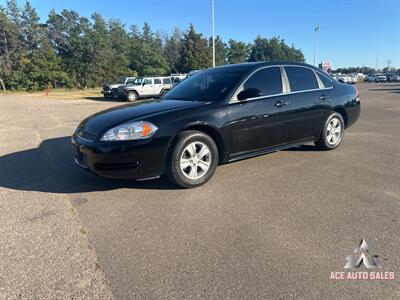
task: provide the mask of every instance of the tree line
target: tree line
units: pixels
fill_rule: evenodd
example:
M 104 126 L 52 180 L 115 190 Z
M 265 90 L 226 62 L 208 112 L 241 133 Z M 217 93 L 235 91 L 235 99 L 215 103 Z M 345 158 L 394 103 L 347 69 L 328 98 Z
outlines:
M 154 31 L 147 22 L 141 27 L 135 24 L 131 25 L 128 30 L 120 20 L 116 19 L 105 20 L 100 14 L 94 12 L 89 19 L 72 10 L 64 10 L 59 13 L 51 9 L 46 23 L 41 23 L 38 14 L 29 1 L 23 7 L 19 7 L 16 0 L 8 0 L 6 7 L 0 7 L 0 88 L 15 90 L 41 90 L 48 86 L 82 88 L 99 86 L 106 81 L 115 81 L 119 76 L 154 75 L 167 75 L 171 73 L 186 73 L 192 70 L 202 69 L 212 67 L 212 39 L 196 31 L 192 23 L 185 31 L 175 28 L 171 34 Z M 239 63 L 249 61 L 264 61 L 283 60 L 304 62 L 304 56 L 301 50 L 289 45 L 280 37 L 265 38 L 258 35 L 252 44 L 232 39 L 225 43 L 218 35 L 215 40 L 216 56 L 216 65 Z

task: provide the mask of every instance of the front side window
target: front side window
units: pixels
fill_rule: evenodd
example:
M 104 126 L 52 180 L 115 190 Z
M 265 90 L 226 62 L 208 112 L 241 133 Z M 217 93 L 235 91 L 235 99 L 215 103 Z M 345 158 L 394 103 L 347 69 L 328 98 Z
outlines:
M 161 79 L 157 78 L 154 79 L 154 84 L 161 84 Z
M 143 80 L 143 84 L 146 85 L 152 85 L 152 79 L 146 78 Z
M 269 67 L 256 71 L 243 85 L 243 89 L 256 88 L 260 90 L 263 96 L 267 96 L 274 95 L 282 93 L 282 83 L 281 72 L 279 67 Z
M 293 92 L 310 90 L 319 88 L 318 82 L 312 69 L 302 67 L 286 66 L 285 69 L 288 79 L 290 87 L 290 91 Z

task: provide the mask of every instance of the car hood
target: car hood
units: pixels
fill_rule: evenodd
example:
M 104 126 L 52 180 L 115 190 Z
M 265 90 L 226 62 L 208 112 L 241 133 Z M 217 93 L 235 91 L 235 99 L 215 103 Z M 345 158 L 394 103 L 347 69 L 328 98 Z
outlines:
M 112 108 L 102 111 L 90 116 L 81 122 L 78 128 L 90 134 L 97 135 L 115 126 L 140 118 L 143 120 L 148 116 L 163 112 L 195 106 L 198 106 L 206 104 L 206 102 L 202 102 L 179 100 L 164 100 L 160 99 L 158 100 L 142 101 Z
M 112 89 L 117 88 L 125 84 L 112 84 L 108 86 L 110 87 L 108 88 Z

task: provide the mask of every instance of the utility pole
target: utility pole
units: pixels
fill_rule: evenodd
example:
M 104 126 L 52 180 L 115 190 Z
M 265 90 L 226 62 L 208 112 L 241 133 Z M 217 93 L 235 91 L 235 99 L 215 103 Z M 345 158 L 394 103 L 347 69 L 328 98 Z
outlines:
M 390 60 L 392 59 L 389 59 L 385 62 L 387 63 L 388 71 L 390 70 L 390 65 L 392 61 Z
M 215 9 L 214 0 L 212 0 L 212 42 L 213 60 L 213 67 L 215 67 Z
M 317 49 L 317 45 L 318 33 L 320 28 L 319 25 L 316 27 L 315 28 L 315 41 L 314 52 L 313 65 L 316 66 L 316 61 Z

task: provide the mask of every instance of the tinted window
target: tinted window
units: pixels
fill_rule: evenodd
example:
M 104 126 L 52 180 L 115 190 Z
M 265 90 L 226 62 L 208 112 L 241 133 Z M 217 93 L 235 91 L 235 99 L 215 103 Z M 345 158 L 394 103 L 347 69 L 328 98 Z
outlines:
M 291 92 L 301 91 L 305 90 L 318 89 L 319 87 L 318 83 L 313 71 L 312 70 L 308 68 L 298 67 L 285 67 L 285 69 L 289 82 Z
M 256 88 L 260 90 L 264 96 L 279 94 L 282 93 L 282 82 L 280 68 L 278 67 L 271 67 L 269 68 L 265 68 L 258 71 L 253 74 L 244 84 L 244 89 L 252 88 Z
M 195 74 L 182 81 L 181 83 L 177 85 L 170 91 L 166 94 L 165 99 L 173 99 L 205 101 L 218 101 L 226 98 L 228 94 L 240 81 L 249 68 L 249 66 L 237 66 L 233 67 L 225 67 L 206 70 Z
M 154 84 L 161 84 L 161 79 L 157 78 L 154 79 Z
M 133 79 L 128 79 L 126 83 L 127 84 L 132 84 L 136 81 Z
M 147 85 L 151 85 L 152 83 L 152 79 L 149 79 L 147 78 L 143 80 L 143 83 Z
M 324 86 L 326 88 L 332 87 L 332 80 L 330 79 L 326 76 L 322 74 L 318 73 L 318 75 Z
M 169 78 L 163 78 L 163 84 L 170 84 L 171 83 L 171 79 Z

